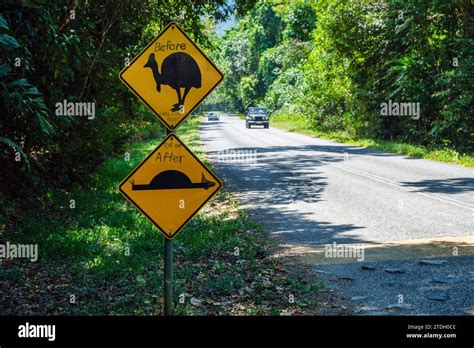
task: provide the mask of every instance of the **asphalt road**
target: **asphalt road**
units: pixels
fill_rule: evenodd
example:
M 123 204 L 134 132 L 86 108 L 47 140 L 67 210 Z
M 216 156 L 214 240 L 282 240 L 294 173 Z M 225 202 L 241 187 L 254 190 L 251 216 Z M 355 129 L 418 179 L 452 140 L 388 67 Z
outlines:
M 474 170 L 454 165 L 390 154 L 283 131 L 273 127 L 245 129 L 245 122 L 237 117 L 221 116 L 221 121 L 203 122 L 201 126 L 201 140 L 219 176 L 224 178 L 227 189 L 233 191 L 255 218 L 263 223 L 270 236 L 282 249 L 283 254 L 300 255 L 306 263 L 328 267 L 338 267 L 341 279 L 347 278 L 345 271 L 371 261 L 382 271 L 379 281 L 386 282 L 388 277 L 408 274 L 415 278 L 425 274 L 425 278 L 433 274 L 420 270 L 417 258 L 443 257 L 449 263 L 437 267 L 447 276 L 459 269 L 463 269 L 463 281 L 451 285 L 461 284 L 471 290 L 471 295 L 462 291 L 458 294 L 461 310 L 447 310 L 443 303 L 450 300 L 432 300 L 439 305 L 431 309 L 429 300 L 426 307 L 402 308 L 406 313 L 473 314 L 472 284 L 474 275 L 471 256 L 455 259 L 459 255 L 474 254 Z M 344 296 L 367 292 L 363 286 L 356 287 L 357 280 L 364 279 L 366 273 L 362 271 L 361 278 L 351 280 L 349 285 L 339 289 L 339 284 L 333 287 Z M 403 273 L 384 273 L 385 262 L 405 259 Z M 329 245 L 343 247 L 347 254 L 331 257 L 324 253 Z M 376 313 L 394 301 L 391 296 L 385 301 L 374 299 L 372 312 Z M 358 246 L 365 251 L 364 257 L 354 257 Z M 327 279 L 334 279 L 333 269 L 325 275 Z M 355 312 L 361 312 L 360 307 L 355 305 Z M 409 283 L 408 278 L 399 284 Z M 380 291 L 382 296 L 390 296 Z

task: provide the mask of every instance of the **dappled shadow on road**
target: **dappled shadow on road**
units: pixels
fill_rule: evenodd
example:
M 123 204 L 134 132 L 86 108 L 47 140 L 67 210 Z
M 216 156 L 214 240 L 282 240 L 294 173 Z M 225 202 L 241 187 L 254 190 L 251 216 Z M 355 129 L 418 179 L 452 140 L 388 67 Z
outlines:
M 474 192 L 474 178 L 464 177 L 459 178 L 455 178 L 432 180 L 424 180 L 413 182 L 402 182 L 401 184 L 407 187 L 417 188 L 416 192 L 421 192 L 442 193 L 453 194 L 467 192 Z
M 222 123 L 218 122 L 207 121 L 203 121 L 200 125 L 200 129 L 201 133 L 203 131 L 209 132 L 208 131 L 222 130 Z
M 383 157 L 389 157 L 402 156 L 398 154 L 381 152 L 373 149 L 356 146 L 351 145 L 341 144 L 334 142 L 334 145 L 310 145 L 296 146 L 291 148 L 299 151 L 313 151 L 330 153 L 337 154 L 341 156 L 345 154 L 352 155 L 374 156 Z
M 319 138 L 317 139 L 322 142 L 326 142 L 328 144 L 320 144 L 316 145 L 312 144 L 296 146 L 276 146 L 260 147 L 258 148 L 268 152 L 277 151 L 284 151 L 289 149 L 296 151 L 326 152 L 343 158 L 345 154 L 350 155 L 372 156 L 383 157 L 400 157 L 411 158 L 400 154 L 383 152 L 375 149 L 353 145 L 340 143 L 335 141 Z M 213 121 L 205 121 L 200 124 L 200 132 L 207 135 L 204 138 L 206 142 L 209 142 L 211 138 L 207 138 L 211 131 L 222 131 L 225 126 L 225 121 L 211 122 Z M 248 135 L 252 135 L 258 137 L 261 131 L 268 132 L 262 128 L 257 129 L 253 128 L 251 129 L 247 129 Z M 308 139 L 315 140 L 316 138 L 312 137 L 308 137 Z M 298 135 L 302 137 L 307 137 L 303 135 Z
M 349 243 L 361 242 L 357 237 L 352 237 L 346 233 L 363 227 L 350 224 L 332 224 L 326 221 L 318 221 L 317 214 L 307 210 L 303 212 L 298 207 L 307 204 L 314 204 L 322 200 L 321 196 L 327 185 L 327 179 L 321 172 L 319 168 L 330 163 L 338 162 L 344 160 L 344 156 L 336 155 L 305 153 L 314 150 L 315 146 L 275 146 L 273 147 L 254 147 L 226 149 L 227 153 L 240 154 L 238 153 L 256 154 L 256 164 L 245 163 L 242 157 L 232 158 L 222 158 L 222 152 L 208 152 L 209 156 L 219 174 L 225 181 L 226 188 L 234 191 L 252 215 L 265 226 L 271 237 L 283 242 L 309 245 L 334 242 Z

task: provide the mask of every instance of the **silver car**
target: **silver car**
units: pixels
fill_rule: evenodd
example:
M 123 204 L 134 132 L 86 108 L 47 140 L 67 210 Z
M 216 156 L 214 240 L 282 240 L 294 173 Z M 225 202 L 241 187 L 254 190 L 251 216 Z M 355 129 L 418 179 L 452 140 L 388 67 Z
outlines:
M 207 116 L 209 122 L 210 121 L 219 121 L 219 112 L 209 112 Z

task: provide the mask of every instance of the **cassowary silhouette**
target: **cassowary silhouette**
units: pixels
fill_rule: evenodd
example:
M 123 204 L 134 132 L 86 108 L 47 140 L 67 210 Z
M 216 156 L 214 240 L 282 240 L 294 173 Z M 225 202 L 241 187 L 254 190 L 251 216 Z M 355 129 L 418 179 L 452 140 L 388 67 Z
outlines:
M 167 85 L 175 89 L 178 96 L 178 103 L 174 104 L 170 111 L 178 111 L 183 107 L 186 97 L 191 88 L 201 88 L 201 73 L 198 65 L 194 59 L 189 55 L 183 52 L 177 52 L 171 54 L 164 59 L 161 68 L 161 73 L 159 72 L 158 65 L 155 59 L 155 54 L 151 53 L 147 62 L 143 67 L 151 68 L 157 87 L 157 91 L 161 93 L 161 85 Z M 181 88 L 184 88 L 184 94 L 181 96 Z

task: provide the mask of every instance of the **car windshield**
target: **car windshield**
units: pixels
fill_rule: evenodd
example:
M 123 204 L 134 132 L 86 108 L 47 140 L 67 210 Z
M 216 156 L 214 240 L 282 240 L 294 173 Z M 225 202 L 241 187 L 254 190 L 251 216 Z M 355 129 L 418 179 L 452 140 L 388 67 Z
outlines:
M 266 110 L 265 108 L 253 107 L 251 108 L 249 108 L 249 114 L 266 114 Z

